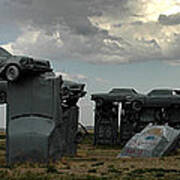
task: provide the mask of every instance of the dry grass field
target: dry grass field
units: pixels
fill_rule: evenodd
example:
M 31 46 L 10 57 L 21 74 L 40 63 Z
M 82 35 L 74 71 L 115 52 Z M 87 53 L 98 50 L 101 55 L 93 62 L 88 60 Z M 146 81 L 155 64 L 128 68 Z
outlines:
M 172 154 L 166 157 L 158 158 L 128 158 L 116 159 L 117 154 L 119 153 L 121 148 L 117 146 L 116 147 L 98 146 L 92 146 L 92 140 L 93 136 L 91 135 L 85 139 L 82 144 L 80 144 L 78 148 L 78 152 L 76 157 L 64 157 L 61 161 L 54 163 L 50 163 L 49 165 L 43 164 L 25 163 L 27 164 L 17 164 L 11 167 L 7 167 L 5 161 L 5 138 L 0 141 L 0 180 L 65 180 L 70 179 L 93 180 L 108 180 L 112 179 L 133 180 L 159 180 L 163 179 L 168 180 L 180 180 L 180 150 L 178 150 Z M 3 138 L 3 136 L 0 137 Z

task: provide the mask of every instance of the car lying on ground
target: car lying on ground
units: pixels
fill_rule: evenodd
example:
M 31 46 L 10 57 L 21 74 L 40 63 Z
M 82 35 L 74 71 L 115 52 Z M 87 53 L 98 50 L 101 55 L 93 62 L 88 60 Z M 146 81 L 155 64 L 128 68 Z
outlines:
M 113 88 L 109 93 L 105 93 L 93 94 L 91 98 L 91 99 L 95 101 L 97 106 L 101 106 L 104 102 L 116 102 L 131 103 L 133 107 L 137 108 L 138 110 L 138 105 L 140 104 L 137 104 L 136 99 L 137 99 L 139 103 L 139 100 L 144 99 L 145 96 L 142 94 L 138 93 L 135 89 L 131 88 Z
M 69 106 L 76 105 L 77 101 L 78 103 L 79 98 L 80 98 L 86 95 L 86 91 L 84 91 L 85 85 L 86 84 L 77 83 L 72 81 L 64 80 L 62 86 L 62 101 L 65 106 Z
M 36 72 L 40 73 L 44 72 L 48 72 L 52 71 L 51 67 L 50 66 L 50 62 L 46 60 L 37 60 L 33 58 L 24 56 L 16 56 L 11 54 L 7 51 L 1 47 L 0 48 L 0 74 L 1 78 L 2 78 L 9 81 L 15 81 L 19 78 L 21 74 L 28 73 Z
M 168 124 L 162 125 L 154 125 L 150 123 L 140 132 L 136 134 L 127 142 L 125 146 L 121 151 L 121 152 L 118 156 L 118 158 L 130 156 L 128 157 L 159 157 L 170 154 L 172 150 L 174 150 L 178 147 L 178 143 L 180 134 L 180 130 L 177 130 L 167 125 Z

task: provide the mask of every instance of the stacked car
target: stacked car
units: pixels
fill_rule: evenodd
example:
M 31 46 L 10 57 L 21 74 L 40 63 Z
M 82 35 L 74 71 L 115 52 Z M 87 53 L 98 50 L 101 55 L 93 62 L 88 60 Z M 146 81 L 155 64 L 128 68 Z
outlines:
M 18 162 L 30 161 L 41 162 L 47 162 L 50 160 L 58 160 L 64 155 L 76 155 L 77 145 L 76 141 L 78 133 L 78 126 L 79 108 L 77 105 L 78 100 L 86 94 L 84 90 L 86 84 L 64 81 L 62 80 L 62 76 L 58 76 L 53 72 L 49 61 L 45 60 L 38 60 L 30 57 L 22 56 L 15 56 L 11 54 L 4 49 L 0 47 L 0 103 L 7 103 L 6 130 L 7 136 L 6 145 L 7 163 L 12 164 Z
M 129 140 L 134 134 L 141 131 L 148 123 L 153 123 L 161 125 L 167 123 L 174 128 L 179 129 L 180 127 L 180 90 L 174 89 L 154 89 L 147 94 L 138 93 L 135 89 L 131 88 L 114 88 L 109 93 L 97 94 L 92 94 L 92 100 L 94 100 L 96 104 L 95 118 L 95 140 L 101 132 L 96 129 L 102 129 L 96 126 L 100 126 L 98 122 L 102 122 L 104 114 L 108 114 L 108 111 L 102 111 L 105 107 L 105 105 L 107 109 L 107 104 L 121 104 L 121 110 L 117 111 L 115 116 L 118 118 L 120 123 L 118 125 L 120 128 L 120 139 L 116 140 L 115 142 L 123 144 Z M 113 129 L 113 131 L 119 133 L 118 129 Z M 110 121 L 111 114 L 108 115 Z M 98 141 L 96 139 L 95 143 Z M 101 114 L 100 112 L 101 109 Z

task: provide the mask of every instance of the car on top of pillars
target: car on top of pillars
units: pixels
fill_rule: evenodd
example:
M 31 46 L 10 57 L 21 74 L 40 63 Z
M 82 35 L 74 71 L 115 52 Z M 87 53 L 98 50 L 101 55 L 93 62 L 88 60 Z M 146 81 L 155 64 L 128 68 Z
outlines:
M 71 106 L 76 105 L 77 101 L 78 103 L 79 98 L 80 98 L 85 96 L 87 92 L 85 90 L 84 92 L 85 84 L 79 83 L 72 81 L 64 80 L 62 86 L 62 94 L 61 98 L 62 96 L 62 101 L 65 106 Z
M 50 64 L 50 62 L 46 60 L 38 60 L 30 57 L 22 56 L 16 56 L 11 54 L 6 50 L 4 48 L 0 47 L 0 77 L 8 81 L 16 81 L 22 75 L 20 74 L 29 73 L 34 73 L 51 72 L 52 70 Z
M 150 91 L 147 95 L 142 98 L 143 97 L 136 97 L 132 102 L 132 106 L 134 110 L 138 110 L 140 111 L 142 107 L 155 108 L 159 111 L 161 109 L 163 112 L 164 110 L 162 109 L 171 108 L 180 108 L 180 90 L 178 89 L 165 88 L 163 89 L 154 89 Z
M 101 106 L 105 103 L 116 103 L 123 102 L 121 103 L 131 104 L 132 108 L 138 110 L 141 108 L 141 101 L 143 101 L 145 97 L 146 96 L 138 92 L 133 88 L 113 88 L 112 90 L 107 93 L 104 93 L 92 94 L 91 99 L 95 101 L 96 102 L 96 106 L 99 107 Z
M 143 108 L 142 107 L 164 108 L 169 107 L 176 108 L 180 107 L 180 90 L 178 89 L 170 89 L 172 88 L 166 89 L 168 88 L 160 89 L 154 89 L 152 90 L 146 95 L 138 93 L 135 89 L 131 88 L 114 88 L 116 89 L 112 89 L 109 93 L 105 93 L 93 94 L 91 98 L 91 99 L 95 101 L 97 106 L 101 106 L 101 105 L 106 102 L 108 103 L 124 102 L 122 103 L 127 104 L 131 105 L 129 106 L 132 110 L 139 111 Z
M 174 89 L 168 88 L 170 89 L 154 89 L 147 94 L 146 98 L 144 104 L 145 102 L 145 106 L 160 107 L 158 106 L 163 107 L 180 107 L 180 90 L 178 89 Z

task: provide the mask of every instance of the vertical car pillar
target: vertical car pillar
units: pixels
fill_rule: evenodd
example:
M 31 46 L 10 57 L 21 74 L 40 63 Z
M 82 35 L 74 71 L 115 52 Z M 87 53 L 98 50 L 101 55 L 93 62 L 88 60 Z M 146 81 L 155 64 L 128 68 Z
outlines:
M 94 138 L 94 144 L 108 144 L 110 145 L 117 144 L 118 130 L 118 105 L 114 105 L 113 103 L 105 103 L 98 107 L 96 103 L 95 116 L 95 120 L 94 133 L 95 131 Z
M 123 145 L 135 134 L 138 127 L 139 116 L 139 112 L 137 112 L 133 110 L 132 109 L 129 103 L 128 106 L 126 103 L 122 103 L 122 108 L 120 116 L 121 116 L 120 129 L 120 142 L 118 142 L 122 145 Z
M 62 137 L 59 129 L 62 125 L 62 115 L 61 102 L 59 94 L 60 91 L 61 77 L 55 77 L 53 73 L 45 73 L 40 75 L 34 76 L 28 76 L 20 81 L 14 82 L 8 82 L 7 95 L 7 124 L 6 128 L 7 134 L 7 160 L 8 164 L 25 161 L 46 162 L 50 159 L 57 159 L 62 156 L 63 148 L 63 141 L 65 144 L 65 140 L 63 136 Z
M 66 129 L 66 146 L 64 154 L 67 155 L 74 156 L 76 154 L 77 150 L 77 146 L 76 137 L 78 130 L 78 123 L 79 111 L 79 107 L 77 106 L 70 106 L 72 107 L 64 108 L 63 109 L 63 119 L 64 123 L 67 128 Z
M 77 149 L 77 145 L 78 141 L 77 142 L 78 130 L 79 111 L 79 107 L 77 105 L 78 100 L 86 95 L 86 91 L 84 91 L 85 84 L 78 83 L 71 81 L 64 80 L 62 86 L 62 103 L 63 117 L 63 121 L 64 127 L 63 125 L 63 130 L 65 133 L 65 139 L 64 154 L 70 156 L 74 156 L 76 153 Z

